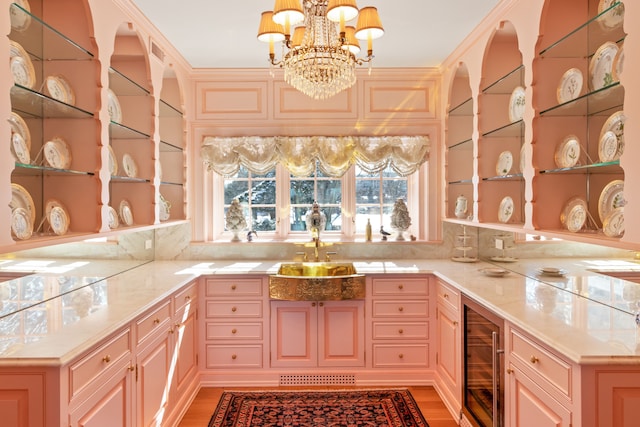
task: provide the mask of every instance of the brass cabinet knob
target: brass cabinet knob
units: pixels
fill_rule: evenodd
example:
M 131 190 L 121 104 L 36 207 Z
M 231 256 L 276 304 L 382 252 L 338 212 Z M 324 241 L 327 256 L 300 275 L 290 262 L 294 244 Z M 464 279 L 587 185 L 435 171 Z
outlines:
M 459 322 L 458 321 L 454 321 L 452 322 L 454 326 L 457 326 Z
M 404 330 L 403 332 L 403 329 L 399 329 L 398 333 L 401 334 L 403 334 Z
M 401 312 L 403 312 L 403 307 L 401 306 L 397 309 Z
M 399 290 L 402 290 L 404 288 L 403 284 L 399 284 L 398 287 Z
M 235 306 L 231 308 L 232 313 L 233 312 L 236 312 L 237 310 L 237 306 L 236 308 Z
M 311 306 L 314 307 L 316 306 L 316 302 L 312 302 Z
M 446 299 L 450 298 L 448 297 L 450 296 L 446 293 L 442 296 Z
M 236 354 L 232 354 L 231 358 L 233 359 L 231 360 L 236 360 L 237 359 L 237 355 Z
M 510 368 L 509 367 L 506 371 L 507 374 L 512 374 L 513 372 L 514 371 Z
M 129 366 L 128 369 L 129 371 L 133 371 L 135 370 L 135 366 L 131 365 L 133 366 Z
M 232 284 L 234 285 L 231 285 L 231 290 L 236 290 L 236 286 L 237 288 L 236 284 Z
M 186 297 L 185 295 L 185 300 L 188 301 L 192 298 L 190 297 L 192 296 L 188 295 Z
M 107 355 L 102 358 L 102 360 L 103 362 L 108 363 L 112 360 L 111 359 L 110 355 Z
M 168 333 L 173 334 L 175 332 L 173 327 L 169 329 L 168 332 Z
M 401 353 L 398 355 L 399 359 L 403 359 L 404 355 Z
M 237 333 L 237 329 L 235 328 L 234 327 L 231 331 L 232 334 L 236 334 Z
M 532 355 L 530 358 L 530 362 L 534 364 L 538 362 L 539 362 L 539 360 L 536 356 Z
M 159 318 L 155 318 L 153 321 L 154 324 L 158 324 L 160 323 L 160 319 Z
M 322 303 L 321 301 L 318 305 L 321 307 L 325 306 L 324 305 L 323 301 Z

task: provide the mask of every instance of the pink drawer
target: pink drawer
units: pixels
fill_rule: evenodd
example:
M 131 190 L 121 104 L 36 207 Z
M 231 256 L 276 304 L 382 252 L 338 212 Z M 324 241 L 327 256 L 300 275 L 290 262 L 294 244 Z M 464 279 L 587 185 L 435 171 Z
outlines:
M 207 278 L 205 281 L 205 296 L 212 296 L 231 297 L 236 296 L 262 296 L 263 292 L 263 282 L 261 278 Z
M 394 300 L 373 300 L 373 317 L 394 317 L 398 318 L 405 317 L 428 317 L 429 313 L 428 301 Z
M 429 339 L 429 333 L 428 322 L 373 322 L 373 339 Z
M 74 396 L 84 387 L 109 368 L 124 358 L 130 358 L 131 354 L 131 330 L 127 328 L 92 352 L 83 357 L 69 367 L 69 375 L 70 397 Z
M 178 314 L 182 314 L 185 307 L 193 307 L 193 311 L 195 308 L 197 299 L 198 291 L 197 281 L 196 281 L 174 295 L 173 299 L 174 303 L 174 313 Z
M 438 302 L 451 309 L 458 311 L 460 310 L 460 292 L 456 289 L 445 283 L 439 280 L 437 288 L 437 294 Z
M 168 300 L 149 314 L 137 320 L 135 325 L 136 331 L 136 343 L 140 344 L 149 337 L 157 330 L 161 330 L 168 331 L 171 318 L 171 313 L 170 302 Z
M 372 282 L 372 294 L 375 296 L 398 296 L 402 295 L 423 296 L 427 296 L 429 293 L 429 282 L 428 278 L 417 278 L 399 277 L 397 278 L 374 278 Z
M 262 340 L 263 336 L 263 326 L 262 322 L 248 323 L 229 323 L 207 322 L 206 327 L 206 340 L 234 340 L 238 339 L 249 340 Z
M 428 344 L 424 343 L 417 343 L 415 344 L 404 344 L 400 345 L 390 344 L 373 344 L 373 367 L 429 367 Z
M 263 301 L 206 301 L 206 318 L 233 318 L 262 317 L 262 311 Z
M 263 365 L 263 348 L 261 344 L 249 345 L 216 345 L 206 345 L 206 367 L 211 369 L 220 368 L 261 368 Z

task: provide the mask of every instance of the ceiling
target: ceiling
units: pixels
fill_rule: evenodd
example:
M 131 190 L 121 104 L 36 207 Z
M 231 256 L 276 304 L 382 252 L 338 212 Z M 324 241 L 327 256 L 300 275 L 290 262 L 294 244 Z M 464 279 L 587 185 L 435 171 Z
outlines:
M 151 0 L 132 0 L 194 68 L 260 68 L 267 67 L 268 46 L 256 39 L 261 12 L 273 9 L 275 0 L 182 0 L 178 2 Z M 380 39 L 374 41 L 374 67 L 427 67 L 438 66 L 500 0 L 358 0 L 358 7 L 374 6 L 378 9 L 386 34 Z M 276 56 L 280 57 L 280 50 L 276 47 Z

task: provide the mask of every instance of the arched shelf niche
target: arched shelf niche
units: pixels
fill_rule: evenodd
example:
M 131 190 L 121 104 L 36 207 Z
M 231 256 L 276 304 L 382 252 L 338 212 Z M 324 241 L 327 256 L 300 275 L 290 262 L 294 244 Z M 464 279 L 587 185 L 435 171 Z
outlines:
M 447 113 L 446 136 L 446 181 L 447 185 L 446 218 L 466 219 L 473 215 L 474 188 L 473 190 L 474 158 L 473 132 L 474 126 L 474 101 L 469 80 L 469 73 L 466 64 L 461 62 L 457 67 L 450 88 L 450 103 Z M 459 196 L 464 196 L 467 201 L 467 211 L 456 218 L 455 209 L 456 201 Z
M 620 236 L 605 235 L 602 230 L 604 218 L 600 217 L 599 206 L 601 196 L 611 183 L 624 179 L 624 172 L 620 165 L 619 154 L 613 159 L 602 156 L 600 143 L 605 129 L 615 131 L 618 139 L 623 130 L 616 125 L 622 112 L 625 94 L 616 74 L 616 64 L 626 35 L 623 28 L 623 4 L 615 4 L 604 10 L 598 10 L 600 0 L 547 0 L 544 5 L 540 31 L 533 67 L 535 81 L 540 82 L 534 94 L 534 106 L 537 118 L 533 127 L 533 162 L 535 173 L 533 190 L 536 201 L 533 211 L 534 227 L 543 231 L 566 234 L 568 239 L 592 240 L 595 244 L 607 240 L 618 241 Z M 587 203 L 588 211 L 586 224 L 578 231 L 569 231 L 561 219 L 563 212 L 576 197 Z M 579 143 L 579 156 L 566 157 L 566 141 L 573 139 Z M 596 71 L 606 67 L 605 62 L 610 60 L 611 73 L 600 73 L 606 80 L 598 81 Z
M 493 32 L 486 47 L 482 65 L 481 88 L 478 101 L 478 126 L 479 130 L 478 153 L 478 220 L 483 223 L 495 223 L 502 227 L 507 226 L 517 229 L 524 225 L 524 182 L 521 166 L 521 154 L 524 141 L 524 122 L 522 118 L 524 111 L 524 69 L 516 29 L 510 21 L 503 21 Z
M 8 36 L 12 45 L 12 57 L 16 56 L 33 65 L 31 82 L 15 82 L 10 91 L 11 109 L 16 123 L 24 122 L 25 132 L 16 132 L 25 136 L 28 155 L 20 160 L 16 159 L 11 172 L 12 194 L 12 208 L 25 207 L 30 214 L 33 233 L 13 236 L 20 249 L 80 239 L 100 229 L 99 199 L 100 185 L 94 174 L 99 169 L 98 128 L 97 111 L 99 92 L 99 63 L 96 58 L 91 16 L 87 0 L 66 0 L 63 8 L 55 1 L 31 1 L 30 12 L 12 3 L 7 11 L 12 15 L 12 22 L 22 23 L 12 28 Z M 11 237 L 11 230 L 7 227 L 5 236 Z M 11 241 L 3 238 L 0 246 Z M 8 155 L 8 159 L 14 160 L 14 156 Z M 50 216 L 55 211 L 55 220 Z
M 161 221 L 185 219 L 185 208 L 186 198 L 185 189 L 186 171 L 185 166 L 186 162 L 185 151 L 185 128 L 183 94 L 178 80 L 173 69 L 168 67 L 164 70 L 159 107 L 159 131 L 160 135 L 158 176 L 160 177 L 159 198 L 159 220 Z
M 110 116 L 109 133 L 110 153 L 113 157 L 113 166 L 109 185 L 110 205 L 119 215 L 119 228 L 150 225 L 155 224 L 155 188 L 153 184 L 155 172 L 154 115 L 154 102 L 152 94 L 149 60 L 145 46 L 132 24 L 123 22 L 117 30 L 109 70 L 109 83 L 108 108 Z

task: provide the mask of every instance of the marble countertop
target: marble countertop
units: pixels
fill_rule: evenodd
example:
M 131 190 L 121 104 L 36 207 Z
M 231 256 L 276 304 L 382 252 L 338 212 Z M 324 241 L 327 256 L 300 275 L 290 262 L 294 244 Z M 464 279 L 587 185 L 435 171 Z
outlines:
M 628 272 L 640 270 L 640 265 L 629 261 L 588 259 L 527 259 L 512 263 L 494 264 L 485 262 L 459 263 L 448 260 L 416 260 L 354 261 L 357 272 L 367 274 L 392 274 L 431 273 L 446 281 L 513 324 L 527 331 L 574 362 L 586 364 L 640 363 L 640 336 L 634 314 L 640 295 L 639 284 L 601 274 L 596 271 Z M 30 261 L 32 270 L 22 260 L 0 261 L 0 272 L 33 273 L 27 276 L 0 283 L 0 365 L 32 364 L 55 365 L 66 363 L 108 334 L 123 326 L 179 287 L 202 275 L 243 274 L 272 274 L 277 271 L 280 261 L 159 261 L 147 262 L 91 260 L 81 262 L 60 260 Z M 555 267 L 567 270 L 564 277 L 543 276 L 538 270 L 542 267 Z M 490 277 L 483 270 L 496 267 L 509 270 L 503 277 Z

